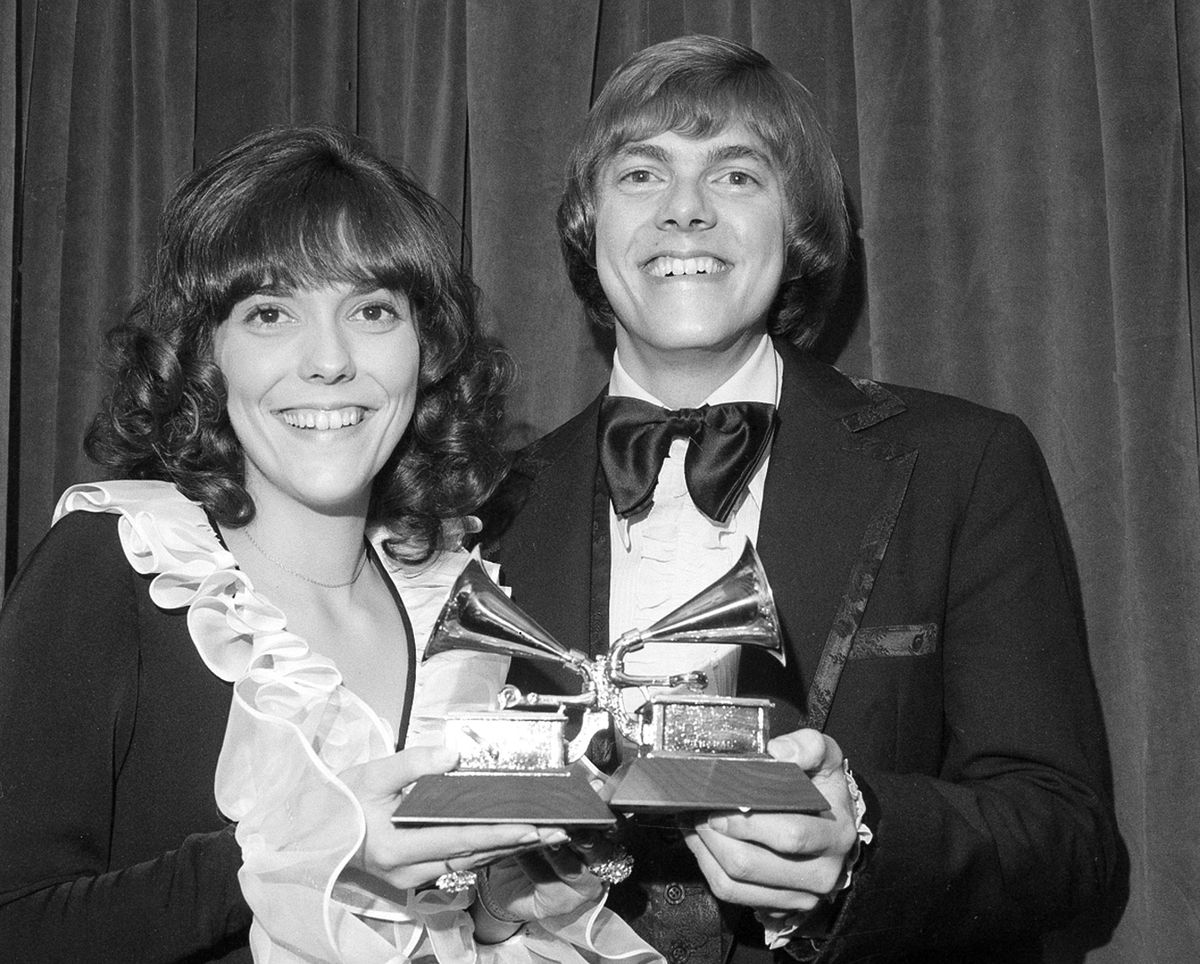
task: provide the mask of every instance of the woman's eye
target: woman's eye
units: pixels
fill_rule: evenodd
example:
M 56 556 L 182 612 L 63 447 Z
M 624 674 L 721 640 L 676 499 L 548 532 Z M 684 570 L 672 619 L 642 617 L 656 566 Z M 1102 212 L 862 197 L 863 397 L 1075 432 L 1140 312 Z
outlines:
M 280 324 L 287 320 L 287 316 L 283 310 L 276 306 L 267 304 L 255 306 L 247 315 L 247 320 L 250 324 L 263 327 L 272 327 Z
M 384 302 L 373 302 L 361 307 L 355 312 L 355 316 L 373 327 L 391 327 L 400 317 L 400 313 L 394 305 Z

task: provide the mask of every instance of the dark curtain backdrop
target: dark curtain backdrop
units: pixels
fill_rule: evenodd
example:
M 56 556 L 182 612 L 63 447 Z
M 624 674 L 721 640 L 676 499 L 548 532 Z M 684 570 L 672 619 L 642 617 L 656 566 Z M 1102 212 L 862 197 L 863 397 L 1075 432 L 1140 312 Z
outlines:
M 169 0 L 0 0 L 0 378 L 0 444 L 7 456 L 4 560 L 8 576 L 45 530 L 55 497 L 68 484 L 94 477 L 79 442 L 104 386 L 98 365 L 102 335 L 126 310 L 165 195 L 192 166 L 266 123 L 328 121 L 360 132 L 416 173 L 463 222 L 490 329 L 515 353 L 522 371 L 510 418 L 514 442 L 552 428 L 590 398 L 605 377 L 607 347 L 589 331 L 564 278 L 552 225 L 565 155 L 590 102 L 616 64 L 639 47 L 683 33 L 709 32 L 752 43 L 803 81 L 821 102 L 844 169 L 861 241 L 850 286 L 822 352 L 848 371 L 958 394 L 1022 415 L 1042 443 L 1060 492 L 1079 565 L 1095 674 L 1104 701 L 1118 811 L 1130 858 L 1127 886 L 1112 906 L 1055 942 L 1058 960 L 1120 964 L 1200 960 L 1200 850 L 1193 825 L 1200 805 L 1200 464 L 1194 299 L 1200 292 L 1200 6 L 1192 0 L 853 0 L 849 3 L 716 0 Z

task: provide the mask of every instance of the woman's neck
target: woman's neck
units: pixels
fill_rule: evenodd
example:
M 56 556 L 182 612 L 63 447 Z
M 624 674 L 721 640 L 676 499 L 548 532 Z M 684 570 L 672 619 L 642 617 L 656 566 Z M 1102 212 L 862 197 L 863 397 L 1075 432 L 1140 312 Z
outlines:
M 351 588 L 362 574 L 365 564 L 365 505 L 338 512 L 322 512 L 288 499 L 265 497 L 253 494 L 256 510 L 254 518 L 245 527 L 224 530 L 223 534 L 238 560 L 249 563 L 252 556 L 277 571 L 271 582 L 290 582 L 333 590 Z M 252 564 L 250 568 L 261 569 L 262 565 Z
M 404 714 L 409 664 L 404 622 L 385 577 L 370 560 L 364 538 L 365 512 L 324 513 L 290 502 L 255 498 L 256 516 L 246 527 L 221 529 L 227 545 L 257 590 L 284 613 L 288 629 L 307 641 L 313 651 L 333 661 L 347 686 L 392 725 L 393 739 Z

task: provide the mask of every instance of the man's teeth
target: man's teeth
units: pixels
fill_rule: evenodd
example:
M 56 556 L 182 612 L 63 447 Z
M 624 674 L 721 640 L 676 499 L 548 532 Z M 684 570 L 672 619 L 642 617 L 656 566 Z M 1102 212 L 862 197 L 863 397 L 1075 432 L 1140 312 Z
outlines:
M 668 257 L 658 257 L 649 262 L 646 267 L 647 272 L 656 277 L 669 277 L 702 274 L 712 274 L 727 270 L 728 266 L 722 261 L 716 258 L 710 257 L 676 258 Z
M 313 409 L 286 409 L 280 413 L 285 423 L 293 427 L 323 431 L 347 427 L 360 423 L 364 414 L 364 408 L 354 406 L 335 410 Z

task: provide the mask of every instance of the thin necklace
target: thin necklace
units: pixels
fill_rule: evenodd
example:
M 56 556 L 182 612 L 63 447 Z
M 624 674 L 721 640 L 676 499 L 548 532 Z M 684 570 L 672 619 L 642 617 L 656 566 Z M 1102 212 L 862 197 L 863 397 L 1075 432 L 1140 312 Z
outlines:
M 269 553 L 255 540 L 248 527 L 241 529 L 251 544 L 266 560 L 285 572 L 308 583 L 325 588 L 335 589 L 348 587 L 356 583 L 364 569 L 367 558 L 367 551 L 365 543 L 353 574 L 349 580 L 343 582 L 329 583 L 312 578 L 290 567 Z

